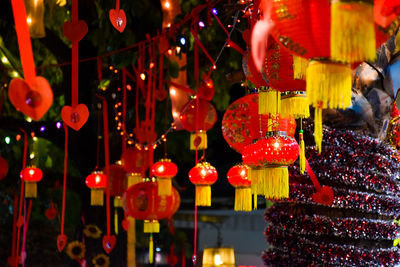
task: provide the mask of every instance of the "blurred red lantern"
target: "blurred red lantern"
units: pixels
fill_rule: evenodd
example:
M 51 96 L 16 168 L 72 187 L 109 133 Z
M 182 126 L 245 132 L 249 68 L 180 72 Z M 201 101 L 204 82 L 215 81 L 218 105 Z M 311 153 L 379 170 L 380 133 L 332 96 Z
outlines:
M 203 74 L 202 81 L 202 83 L 199 89 L 198 88 L 197 96 L 207 101 L 211 101 L 215 93 L 215 90 L 214 85 L 212 79 L 205 74 Z
M 229 169 L 227 174 L 227 178 L 230 184 L 235 187 L 235 198 L 234 211 L 251 211 L 252 209 L 251 183 L 251 182 L 248 176 L 248 167 L 242 164 L 238 164 Z
M 1 180 L 6 177 L 6 176 L 8 172 L 8 164 L 6 160 L 2 157 L 0 155 L 0 180 Z
M 161 160 L 153 164 L 151 168 L 151 172 L 156 178 L 157 176 L 158 188 L 158 194 L 161 195 L 171 195 L 172 191 L 171 189 L 172 185 L 172 181 L 171 181 L 174 176 L 176 176 L 178 170 L 176 164 L 170 161 L 172 160 L 169 159 L 161 159 Z
M 244 147 L 252 143 L 253 140 L 258 139 L 263 136 L 268 132 L 270 123 L 269 124 L 268 115 L 258 115 L 258 94 L 249 94 L 237 100 L 228 107 L 222 119 L 222 130 L 223 136 L 229 146 L 241 154 L 244 148 Z M 296 128 L 296 123 L 294 117 L 282 118 L 278 115 L 277 124 L 277 130 L 287 132 L 289 136 L 294 136 Z
M 207 162 L 199 163 L 189 171 L 189 178 L 192 183 L 195 184 L 196 189 L 195 204 L 197 206 L 211 206 L 211 185 L 217 181 L 218 175 L 217 170 Z
M 107 186 L 107 176 L 101 171 L 95 171 L 86 177 L 86 178 L 85 182 L 87 187 L 89 187 L 91 191 L 91 205 L 94 206 L 103 206 L 104 200 L 104 190 Z
M 253 194 L 263 195 L 267 198 L 272 199 L 288 198 L 289 194 L 289 188 L 288 165 L 293 164 L 299 155 L 299 147 L 294 137 L 286 136 L 284 132 L 269 132 L 265 137 L 260 139 L 254 143 L 247 146 L 245 148 L 242 155 L 243 163 L 250 167 L 250 172 L 249 176 L 252 183 Z
M 265 77 L 263 72 L 258 71 L 255 64 L 252 56 L 251 55 L 250 51 L 246 51 L 246 52 L 243 57 L 242 64 L 243 71 L 245 75 L 247 80 L 254 84 L 257 88 L 260 87 L 267 86 L 267 78 Z
M 42 171 L 38 168 L 31 166 L 33 167 L 28 167 L 24 169 L 20 172 L 20 177 L 25 183 L 25 197 L 28 198 L 36 198 L 37 196 L 37 182 L 38 182 L 42 179 L 43 175 Z
M 127 214 L 135 219 L 144 220 L 144 232 L 148 233 L 155 232 L 159 232 L 159 225 L 158 220 L 172 217 L 179 208 L 180 202 L 180 196 L 176 189 L 172 187 L 172 194 L 169 196 L 165 195 L 161 196 L 157 194 L 158 186 L 156 182 L 141 182 L 129 187 L 125 192 L 123 201 L 124 205 L 124 209 Z
M 124 169 L 129 173 L 142 173 L 140 172 L 145 171 L 149 168 L 148 157 L 148 152 L 144 150 L 139 150 L 138 148 L 134 147 L 130 147 L 125 150 L 121 157 L 121 163 Z
M 117 164 L 113 164 L 111 165 L 110 166 L 110 177 L 109 181 L 110 191 L 110 195 L 114 197 L 114 207 L 121 207 L 122 205 L 121 197 L 125 191 L 127 183 L 127 173 L 122 166 L 123 165 Z

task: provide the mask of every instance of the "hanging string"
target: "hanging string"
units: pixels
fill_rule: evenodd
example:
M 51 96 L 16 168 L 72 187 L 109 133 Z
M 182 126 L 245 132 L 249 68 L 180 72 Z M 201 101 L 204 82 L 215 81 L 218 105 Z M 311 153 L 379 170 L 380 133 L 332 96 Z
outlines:
M 23 254 L 26 254 L 26 238 L 29 224 L 32 207 L 32 199 L 29 199 L 29 205 L 27 213 L 26 212 L 26 203 L 24 203 L 24 214 L 28 214 L 24 217 L 26 217 L 24 224 L 23 235 L 23 243 L 22 248 L 21 250 Z M 23 257 L 22 262 L 23 267 L 25 267 L 25 261 Z
M 72 44 L 72 64 L 71 83 L 72 87 L 71 94 L 71 106 L 74 107 L 78 104 L 78 96 L 79 70 L 78 72 L 79 64 L 79 41 L 73 41 Z M 78 22 L 78 0 L 72 0 L 72 22 L 77 24 Z
M 103 99 L 103 122 L 104 138 L 104 142 L 105 164 L 105 170 L 107 178 L 106 196 L 106 200 L 107 230 L 107 236 L 110 236 L 111 231 L 110 228 L 110 183 L 108 177 L 110 177 L 109 150 L 109 142 L 108 121 L 108 109 L 107 102 L 105 98 L 101 98 Z
M 11 258 L 14 259 L 16 258 L 16 241 L 17 219 L 18 200 L 18 196 L 16 193 L 14 196 L 13 215 L 12 235 L 12 245 L 11 250 L 12 250 L 11 254 Z
M 122 69 L 122 85 L 123 91 L 122 104 L 122 132 L 125 134 L 122 134 L 122 153 L 124 153 L 126 149 L 126 137 L 127 139 L 125 132 L 126 134 L 126 107 L 127 95 L 126 88 L 127 90 L 126 77 L 126 69 L 124 66 Z M 118 0 L 117 0 L 118 2 L 120 1 Z
M 321 190 L 321 186 L 315 174 L 311 168 L 307 159 L 305 159 L 305 162 L 306 170 L 310 177 L 312 182 L 315 187 L 317 192 L 319 192 Z
M 65 123 L 63 124 L 64 128 L 65 135 L 64 144 L 64 163 L 63 182 L 63 187 L 62 204 L 61 223 L 61 227 L 60 234 L 63 235 L 64 235 L 64 229 L 65 215 L 66 197 L 67 177 L 67 171 L 68 147 L 68 127 Z

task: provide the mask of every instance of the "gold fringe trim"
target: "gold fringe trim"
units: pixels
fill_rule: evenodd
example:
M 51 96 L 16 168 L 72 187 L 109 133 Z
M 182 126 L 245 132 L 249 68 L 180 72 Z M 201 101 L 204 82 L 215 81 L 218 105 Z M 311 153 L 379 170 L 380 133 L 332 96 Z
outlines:
M 37 196 L 37 182 L 25 182 L 25 198 L 36 198 Z
M 281 114 L 284 118 L 290 115 L 294 116 L 296 119 L 301 118 L 307 118 L 310 116 L 308 99 L 305 91 L 292 91 L 288 92 L 285 92 L 281 94 Z
M 190 136 L 190 150 L 198 150 L 207 149 L 207 133 L 202 131 L 200 131 L 196 133 L 191 133 Z M 196 138 L 201 138 L 201 141 L 196 148 L 195 143 L 195 142 Z
M 156 220 L 144 220 L 144 233 L 159 233 L 160 229 L 160 226 L 158 221 Z
M 211 186 L 207 185 L 196 185 L 195 188 L 196 188 L 195 199 L 195 205 L 198 206 L 211 206 Z
M 292 54 L 293 60 L 293 75 L 294 79 L 301 79 L 305 80 L 306 76 L 306 71 L 308 63 L 308 59 L 301 57 L 293 55 Z
M 119 232 L 119 226 L 118 228 L 119 223 L 118 216 L 118 212 L 115 208 L 114 213 L 114 231 L 117 236 Z
M 322 103 L 322 108 L 348 108 L 351 104 L 351 89 L 352 85 L 351 70 L 347 65 L 329 62 L 316 61 L 312 60 L 308 66 L 306 80 L 308 103 L 314 107 L 319 107 Z
M 120 196 L 116 196 L 114 199 L 114 207 L 122 207 L 122 197 Z
M 251 188 L 249 187 L 237 187 L 235 190 L 235 197 L 234 210 L 237 211 L 244 211 L 248 212 L 252 210 L 252 199 Z
M 270 88 L 266 88 L 268 89 L 264 89 L 259 92 L 259 114 L 273 114 L 280 113 L 280 94 L 277 90 Z
M 375 61 L 376 57 L 376 45 L 375 30 L 373 8 L 373 4 L 363 2 L 359 1 L 355 2 L 342 1 L 338 1 L 331 4 L 331 32 L 330 41 L 331 59 L 337 61 L 349 63 L 365 61 Z
M 289 181 L 288 168 L 285 166 L 281 166 L 277 167 L 267 167 L 265 170 L 266 176 L 264 186 L 264 196 L 268 199 L 281 199 L 289 197 Z
M 104 202 L 104 196 L 103 189 L 91 189 L 91 206 L 103 206 Z
M 172 183 L 171 178 L 168 178 L 158 177 L 157 182 L 158 180 L 158 195 L 161 196 L 170 196 L 172 193 Z
M 149 264 L 153 264 L 154 260 L 154 246 L 152 234 L 149 239 Z
M 264 185 L 265 173 L 265 169 L 263 168 L 249 168 L 248 171 L 248 176 L 251 181 L 251 190 L 252 194 L 257 195 L 264 195 Z
M 127 187 L 129 187 L 141 182 L 142 182 L 142 177 L 141 173 L 129 173 L 127 179 Z
M 318 108 L 315 108 L 314 125 L 314 138 L 316 146 L 316 148 L 318 151 L 318 153 L 321 153 L 322 140 L 323 136 L 322 123 L 322 109 Z
M 258 195 L 257 194 L 253 194 L 253 196 L 254 200 L 253 198 L 254 204 L 253 203 L 254 206 L 254 210 L 257 210 L 258 208 Z
M 299 160 L 299 165 L 301 174 L 304 174 L 305 170 L 305 145 L 303 135 L 303 130 L 300 130 L 299 137 L 300 144 L 299 149 L 300 147 Z

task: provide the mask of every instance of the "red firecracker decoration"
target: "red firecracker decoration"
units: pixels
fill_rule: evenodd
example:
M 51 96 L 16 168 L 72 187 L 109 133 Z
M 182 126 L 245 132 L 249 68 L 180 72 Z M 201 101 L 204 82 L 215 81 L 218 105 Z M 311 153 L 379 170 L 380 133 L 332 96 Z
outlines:
M 235 198 L 234 211 L 251 211 L 252 209 L 251 181 L 248 176 L 248 166 L 241 164 L 233 166 L 227 173 L 227 178 L 230 184 L 235 187 Z
M 168 195 L 168 196 L 172 194 L 172 178 L 176 175 L 178 170 L 176 164 L 170 161 L 172 160 L 168 159 L 161 159 L 161 160 L 153 164 L 151 171 L 154 176 L 157 177 L 158 187 L 158 195 Z
M 8 172 L 8 164 L 6 160 L 2 157 L 0 155 L 0 180 L 1 180 L 6 177 L 6 176 Z
M 265 137 L 258 140 L 256 142 L 245 147 L 242 155 L 243 163 L 250 167 L 250 171 L 249 175 L 251 182 L 252 190 L 253 194 L 262 195 L 269 199 L 275 199 L 288 198 L 289 194 L 289 188 L 288 165 L 293 164 L 299 155 L 299 147 L 296 141 L 293 137 L 288 136 L 283 132 L 269 132 Z
M 87 177 L 85 181 L 86 185 L 91 189 L 91 205 L 94 206 L 103 206 L 104 200 L 104 190 L 107 186 L 107 177 L 103 172 L 99 171 L 94 171 L 88 176 Z
M 217 170 L 207 162 L 199 163 L 189 171 L 189 178 L 192 183 L 195 184 L 196 189 L 195 206 L 211 206 L 211 185 L 215 183 L 218 177 Z
M 37 196 L 37 182 L 38 182 L 42 179 L 43 175 L 42 171 L 38 168 L 34 167 L 27 167 L 20 172 L 20 177 L 25 183 L 25 197 L 28 198 L 36 198 Z

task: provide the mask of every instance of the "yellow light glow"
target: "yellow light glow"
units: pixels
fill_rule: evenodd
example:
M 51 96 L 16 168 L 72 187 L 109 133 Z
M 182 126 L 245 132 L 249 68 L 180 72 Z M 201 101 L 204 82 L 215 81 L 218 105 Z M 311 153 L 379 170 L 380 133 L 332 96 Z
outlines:
M 34 155 L 36 154 L 32 153 L 29 155 L 30 159 L 32 159 L 36 156 Z M 31 172 L 33 170 L 30 170 L 30 174 Z
M 172 112 L 173 117 L 175 118 L 179 117 L 179 113 L 177 112 Z
M 32 169 L 29 170 L 29 175 L 32 175 L 36 172 Z
M 165 8 L 168 9 L 171 7 L 170 2 L 168 1 L 166 1 L 164 5 Z
M 176 95 L 176 91 L 174 87 L 173 89 L 171 86 L 170 91 L 170 95 L 175 96 Z
M 27 17 L 27 23 L 30 24 L 32 23 L 32 21 L 31 17 Z
M 275 148 L 279 148 L 279 146 L 280 146 L 278 142 L 275 142 L 274 145 Z
M 223 262 L 221 259 L 221 256 L 218 254 L 217 253 L 214 257 L 214 264 L 217 266 L 221 265 Z
M 1 59 L 1 61 L 5 64 L 9 63 L 8 59 L 6 58 L 8 57 L 3 56 Z
M 32 119 L 29 117 L 27 117 L 26 120 L 28 122 L 32 122 Z
M 143 73 L 141 73 L 140 76 L 141 79 L 144 80 L 146 79 L 146 75 Z
M 33 138 L 34 143 L 35 142 L 39 139 L 35 136 Z
M 13 71 L 12 74 L 13 77 L 18 77 L 19 76 L 17 72 L 15 71 Z

